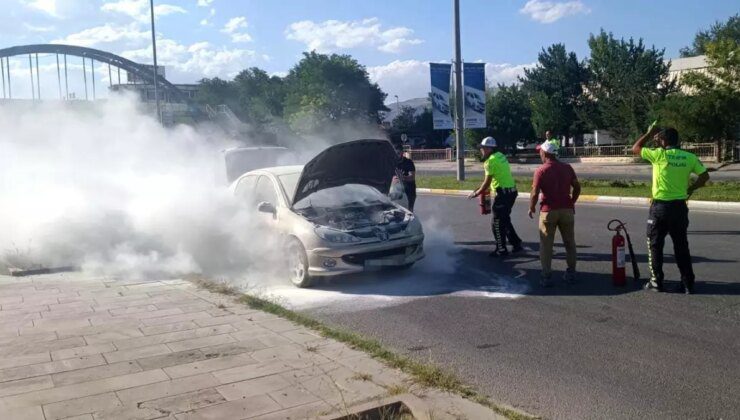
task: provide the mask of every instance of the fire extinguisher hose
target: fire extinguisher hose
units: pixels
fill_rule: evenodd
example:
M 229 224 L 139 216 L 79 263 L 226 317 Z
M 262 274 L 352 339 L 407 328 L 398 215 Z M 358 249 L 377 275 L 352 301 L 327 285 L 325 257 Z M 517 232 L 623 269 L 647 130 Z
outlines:
M 617 232 L 623 230 L 627 241 L 631 264 L 632 264 L 634 281 L 640 281 L 640 274 L 638 265 L 633 248 L 630 236 L 626 228 L 626 226 L 620 219 L 614 219 L 609 221 L 607 225 L 607 230 Z M 613 227 L 611 226 L 616 225 Z

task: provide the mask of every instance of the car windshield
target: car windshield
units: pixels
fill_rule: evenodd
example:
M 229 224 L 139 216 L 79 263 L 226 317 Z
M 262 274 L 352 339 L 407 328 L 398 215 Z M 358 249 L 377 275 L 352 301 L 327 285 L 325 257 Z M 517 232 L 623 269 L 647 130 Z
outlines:
M 314 192 L 305 198 L 294 204 L 294 208 L 299 209 L 303 209 L 311 207 L 320 208 L 338 208 L 353 205 L 360 205 L 364 206 L 376 204 L 390 203 L 390 199 L 375 188 L 359 184 L 348 184 L 346 185 L 324 189 Z
M 279 180 L 281 183 L 288 197 L 293 197 L 295 193 L 296 186 L 300 177 L 300 171 L 295 173 L 291 173 L 278 176 Z

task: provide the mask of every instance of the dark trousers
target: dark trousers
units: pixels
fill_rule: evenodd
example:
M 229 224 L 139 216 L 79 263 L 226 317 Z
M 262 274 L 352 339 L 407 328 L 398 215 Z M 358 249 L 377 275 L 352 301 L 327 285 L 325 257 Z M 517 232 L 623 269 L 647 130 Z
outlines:
M 413 213 L 414 209 L 414 205 L 416 200 L 416 185 L 412 185 L 414 186 L 404 186 L 405 193 L 407 197 L 408 203 L 408 210 L 412 211 Z
M 492 230 L 496 243 L 496 251 L 506 251 L 506 246 L 507 238 L 513 247 L 521 246 L 522 241 L 518 236 L 511 222 L 511 212 L 516 200 L 518 193 L 515 188 L 507 189 L 498 188 L 492 205 Z
M 674 246 L 674 255 L 681 275 L 681 279 L 685 287 L 693 288 L 695 276 L 693 271 L 687 236 L 687 230 L 689 225 L 688 212 L 688 207 L 685 201 L 681 200 L 671 201 L 656 201 L 651 204 L 647 228 L 647 232 L 649 256 L 649 262 L 651 273 L 651 281 L 654 286 L 662 287 L 664 278 L 663 268 L 663 252 L 666 235 L 670 235 Z

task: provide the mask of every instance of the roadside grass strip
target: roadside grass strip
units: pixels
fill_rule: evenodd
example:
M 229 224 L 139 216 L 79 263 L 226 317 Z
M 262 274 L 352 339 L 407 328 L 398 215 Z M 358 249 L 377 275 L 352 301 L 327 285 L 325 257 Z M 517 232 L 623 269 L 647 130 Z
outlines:
M 323 336 L 346 344 L 354 349 L 362 351 L 379 360 L 383 361 L 389 367 L 399 369 L 413 378 L 418 384 L 454 393 L 472 401 L 487 407 L 499 414 L 513 420 L 530 420 L 538 418 L 495 403 L 466 384 L 453 374 L 429 363 L 422 363 L 405 356 L 397 354 L 386 348 L 378 341 L 364 337 L 358 334 L 331 327 L 307 315 L 290 310 L 272 301 L 241 292 L 236 288 L 224 282 L 218 282 L 199 276 L 189 276 L 185 278 L 198 286 L 211 292 L 234 296 L 238 302 L 242 303 L 253 309 L 260 310 L 280 317 L 315 331 Z

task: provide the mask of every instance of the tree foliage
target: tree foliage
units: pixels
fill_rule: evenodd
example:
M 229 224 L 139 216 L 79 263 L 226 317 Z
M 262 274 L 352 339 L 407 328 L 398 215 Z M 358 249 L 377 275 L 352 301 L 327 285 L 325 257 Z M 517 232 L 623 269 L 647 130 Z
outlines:
M 311 52 L 304 54 L 303 59 L 291 69 L 285 80 L 284 116 L 291 127 L 299 133 L 313 134 L 322 132 L 329 123 L 379 123 L 379 111 L 388 110 L 384 105 L 386 95 L 376 83 L 372 83 L 365 68 L 349 55 L 328 55 Z
M 707 45 L 712 42 L 715 42 L 721 39 L 728 39 L 733 40 L 737 43 L 740 43 L 740 14 L 736 14 L 728 18 L 726 22 L 716 22 L 707 30 L 702 30 L 696 33 L 693 43 L 690 47 L 685 47 L 680 50 L 681 57 L 690 57 L 707 54 Z
M 399 111 L 398 115 L 394 118 L 392 122 L 392 127 L 397 131 L 402 132 L 408 132 L 414 130 L 417 121 L 416 112 L 415 108 L 408 106 L 402 106 Z
M 588 42 L 591 52 L 588 64 L 590 75 L 587 85 L 586 99 L 593 102 L 592 111 L 583 116 L 591 126 L 606 129 L 614 133 L 617 138 L 626 139 L 632 138 L 643 132 L 650 123 L 650 113 L 656 103 L 664 99 L 666 95 L 675 89 L 675 83 L 668 79 L 669 67 L 663 60 L 664 50 L 659 50 L 654 47 L 647 48 L 641 39 L 633 40 L 616 39 L 613 35 L 602 30 L 598 35 L 590 35 Z
M 267 123 L 274 117 L 282 117 L 284 96 L 283 79 L 277 76 L 269 76 L 264 70 L 254 67 L 244 70 L 237 75 L 232 83 L 238 97 L 239 114 L 245 118 L 246 122 L 256 125 L 261 125 Z
M 539 52 L 537 65 L 533 68 L 524 70 L 524 77 L 520 79 L 523 88 L 529 97 L 532 110 L 532 123 L 538 134 L 548 130 L 567 135 L 579 130 L 580 121 L 577 113 L 579 100 L 583 92 L 582 88 L 589 76 L 583 63 L 579 62 L 574 52 L 567 53 L 564 44 L 555 44 Z
M 522 88 L 517 85 L 500 85 L 487 96 L 486 107 L 486 114 L 488 133 L 495 138 L 503 147 L 514 148 L 517 142 L 523 140 L 530 140 L 536 137 L 532 126 L 532 110 L 528 97 Z

